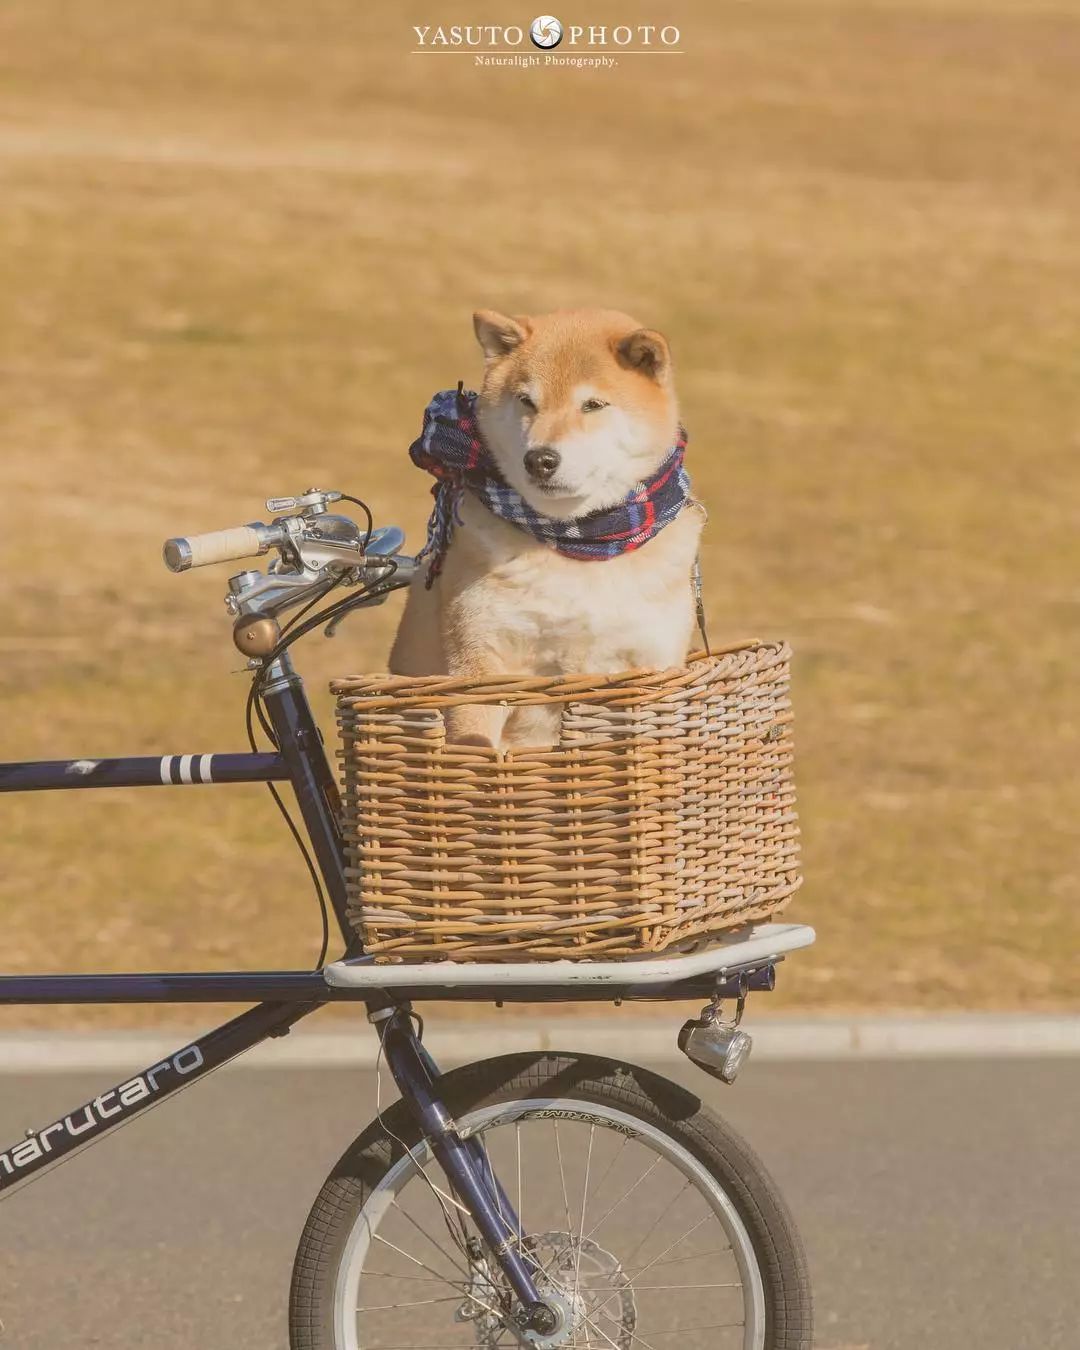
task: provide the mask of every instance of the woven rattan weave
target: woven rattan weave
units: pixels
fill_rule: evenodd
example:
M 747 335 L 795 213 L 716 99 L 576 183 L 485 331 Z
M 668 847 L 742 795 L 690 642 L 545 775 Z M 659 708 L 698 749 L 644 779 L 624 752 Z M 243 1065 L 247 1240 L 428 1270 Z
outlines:
M 786 645 L 757 643 L 708 656 L 698 653 L 683 667 L 594 676 L 473 680 L 384 676 L 338 680 L 333 684 L 344 747 L 344 826 L 349 863 L 350 913 L 368 951 L 380 959 L 528 960 L 640 957 L 762 919 L 784 906 L 799 884 Z M 553 748 L 499 750 L 447 742 L 443 709 L 464 703 L 562 704 L 560 740 Z

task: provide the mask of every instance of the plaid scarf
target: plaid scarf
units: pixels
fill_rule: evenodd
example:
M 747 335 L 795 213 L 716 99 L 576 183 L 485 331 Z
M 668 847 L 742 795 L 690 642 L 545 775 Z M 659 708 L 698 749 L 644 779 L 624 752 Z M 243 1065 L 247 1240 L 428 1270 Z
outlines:
M 476 392 L 459 389 L 436 393 L 425 411 L 422 435 L 409 447 L 412 462 L 436 477 L 432 490 L 435 502 L 428 524 L 427 540 L 417 559 L 430 558 L 426 582 L 429 588 L 440 571 L 455 525 L 460 523 L 460 494 L 468 487 L 497 517 L 515 525 L 564 556 L 582 561 L 605 560 L 638 549 L 672 521 L 690 499 L 690 479 L 683 465 L 687 436 L 681 427 L 675 447 L 651 477 L 638 483 L 620 503 L 572 520 L 554 519 L 537 511 L 505 481 L 483 441 L 475 417 Z

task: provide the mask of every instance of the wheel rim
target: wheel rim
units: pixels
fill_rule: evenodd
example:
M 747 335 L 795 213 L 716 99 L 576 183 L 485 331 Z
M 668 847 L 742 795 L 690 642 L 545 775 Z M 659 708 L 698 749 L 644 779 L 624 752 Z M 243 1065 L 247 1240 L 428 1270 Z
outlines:
M 765 1304 L 761 1274 L 749 1235 L 730 1197 L 697 1158 L 659 1128 L 613 1106 L 559 1098 L 531 1099 L 483 1107 L 458 1119 L 462 1136 L 480 1136 L 490 1155 L 502 1154 L 494 1166 L 513 1205 L 522 1196 L 524 1232 L 563 1249 L 556 1259 L 537 1251 L 539 1263 L 550 1267 L 547 1292 L 557 1291 L 563 1305 L 563 1328 L 548 1339 L 526 1338 L 500 1320 L 501 1273 L 478 1271 L 455 1246 L 420 1171 L 421 1166 L 443 1195 L 440 1207 L 455 1206 L 426 1140 L 386 1171 L 368 1197 L 348 1236 L 335 1284 L 334 1326 L 336 1350 L 436 1350 L 533 1345 L 549 1350 L 562 1346 L 609 1350 L 764 1350 Z M 656 1157 L 627 1188 L 615 1175 L 616 1198 L 605 1203 L 593 1164 L 598 1129 L 621 1158 L 628 1142 Z M 665 1219 L 674 1215 L 680 1234 L 673 1242 L 656 1221 L 643 1237 L 630 1229 L 631 1216 L 649 1213 L 644 1186 L 655 1176 Z M 542 1141 L 536 1130 L 553 1131 L 558 1164 L 546 1189 L 534 1174 L 526 1181 L 529 1158 Z M 436 1233 L 407 1213 L 401 1199 L 410 1184 L 442 1225 Z M 539 1229 L 529 1221 L 537 1206 L 565 1207 L 567 1223 Z M 641 1320 L 643 1305 L 653 1309 L 661 1303 L 680 1325 L 654 1326 Z M 399 1315 L 414 1316 L 438 1323 L 438 1330 L 409 1331 Z M 658 1282 L 658 1268 L 687 1271 L 669 1284 Z M 608 1164 L 608 1177 L 619 1168 L 633 1177 L 634 1160 Z M 390 1218 L 410 1238 L 386 1235 Z M 566 1173 L 582 1174 L 585 1183 L 580 1195 Z M 387 1281 L 410 1296 L 397 1303 Z M 705 1300 L 711 1310 L 691 1316 L 690 1309 Z M 453 1316 L 471 1304 L 475 1314 L 455 1321 Z M 452 1224 L 459 1224 L 459 1206 L 449 1209 Z M 622 1145 L 605 1137 L 613 1133 L 622 1137 Z M 691 1189 L 698 1214 L 689 1211 Z M 387 1320 L 402 1328 L 386 1332 Z

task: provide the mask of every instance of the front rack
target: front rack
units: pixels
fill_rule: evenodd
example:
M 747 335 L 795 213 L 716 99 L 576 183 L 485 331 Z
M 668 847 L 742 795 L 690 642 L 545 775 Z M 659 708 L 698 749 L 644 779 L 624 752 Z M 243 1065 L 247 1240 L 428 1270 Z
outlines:
M 555 987 L 564 989 L 570 999 L 585 991 L 597 991 L 610 998 L 613 988 L 660 989 L 704 979 L 717 980 L 775 965 L 786 953 L 812 945 L 816 932 L 806 925 L 773 923 L 758 925 L 697 953 L 615 960 L 473 963 L 446 961 L 421 964 L 375 964 L 368 958 L 335 961 L 323 969 L 326 981 L 331 987 L 376 989 L 396 991 L 404 987 L 429 990 L 428 997 L 439 997 L 438 991 L 483 988 L 501 989 Z
M 213 1003 L 268 1001 L 291 1005 L 348 1002 L 398 1004 L 413 1002 L 572 1002 L 665 1001 L 735 997 L 739 992 L 773 989 L 776 965 L 787 953 L 811 945 L 815 930 L 803 925 L 766 924 L 700 953 L 615 962 L 546 962 L 503 964 L 443 963 L 388 965 L 366 958 L 334 962 L 317 971 L 139 973 L 11 976 L 0 977 L 0 1004 Z

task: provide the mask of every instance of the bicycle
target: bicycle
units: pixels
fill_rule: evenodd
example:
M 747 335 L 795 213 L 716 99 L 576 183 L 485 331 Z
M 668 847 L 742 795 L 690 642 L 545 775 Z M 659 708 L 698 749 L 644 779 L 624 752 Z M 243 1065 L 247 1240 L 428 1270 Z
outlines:
M 379 1052 L 402 1095 L 348 1147 L 317 1196 L 300 1239 L 292 1276 L 289 1327 L 292 1350 L 441 1350 L 445 1346 L 573 1346 L 601 1350 L 686 1350 L 697 1345 L 758 1350 L 810 1350 L 812 1302 L 801 1244 L 776 1186 L 745 1143 L 689 1091 L 627 1062 L 574 1053 L 519 1054 L 487 1059 L 443 1075 L 424 1046 L 413 1000 L 517 1002 L 704 999 L 702 1014 L 682 1025 L 677 1042 L 693 1063 L 723 1081 L 733 1082 L 751 1046 L 740 1019 L 749 992 L 773 988 L 777 963 L 815 937 L 806 926 L 768 923 L 704 952 L 629 961 L 385 965 L 366 955 L 346 916 L 346 878 L 337 784 L 289 647 L 321 625 L 331 632 L 351 610 L 381 603 L 417 570 L 397 527 L 376 528 L 362 500 L 313 488 L 298 496 L 267 500 L 273 521 L 166 541 L 163 558 L 172 571 L 276 553 L 265 573 L 249 568 L 230 578 L 226 602 L 234 620 L 234 641 L 254 673 L 246 707 L 250 752 L 0 764 L 0 792 L 265 782 L 305 856 L 321 906 L 324 944 L 314 970 L 2 976 L 0 1004 L 253 1002 L 257 1005 L 0 1152 L 0 1196 L 268 1037 L 284 1036 L 297 1022 L 331 1002 L 362 1002 L 380 1038 Z M 328 901 L 341 931 L 343 955 L 328 962 Z M 278 794 L 277 784 L 292 786 L 308 844 Z M 328 511 L 339 500 L 357 504 L 367 523 Z M 256 720 L 272 748 L 257 748 Z M 723 1001 L 735 999 L 735 1015 L 724 1016 Z

